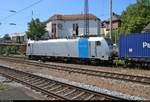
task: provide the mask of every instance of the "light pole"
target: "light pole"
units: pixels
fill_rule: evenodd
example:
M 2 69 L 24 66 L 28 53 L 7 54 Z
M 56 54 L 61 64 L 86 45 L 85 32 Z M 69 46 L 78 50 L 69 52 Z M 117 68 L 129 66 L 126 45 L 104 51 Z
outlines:
M 14 10 L 9 10 L 9 12 L 16 13 L 16 11 Z
M 14 23 L 9 23 L 9 25 L 17 25 Z

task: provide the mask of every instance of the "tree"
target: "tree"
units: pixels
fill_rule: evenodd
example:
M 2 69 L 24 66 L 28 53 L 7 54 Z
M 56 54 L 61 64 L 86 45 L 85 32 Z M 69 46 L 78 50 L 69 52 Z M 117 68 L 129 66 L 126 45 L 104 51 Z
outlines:
M 10 34 L 5 34 L 3 38 L 5 40 L 11 40 L 11 39 L 9 35 Z
M 149 22 L 150 24 L 150 1 L 148 0 L 137 0 L 137 3 L 130 5 L 129 5 L 125 11 L 123 11 L 121 18 L 122 22 L 121 27 L 119 31 L 119 33 L 123 34 L 136 33 L 140 33 Z
M 112 42 L 116 44 L 117 43 L 118 43 L 119 34 L 118 33 L 119 28 L 117 29 L 113 29 L 112 34 Z
M 138 3 L 143 3 L 148 6 L 150 5 L 150 0 L 137 0 Z
M 46 24 L 39 21 L 41 20 L 37 19 L 34 19 L 36 20 L 32 19 L 31 22 L 28 23 L 28 31 L 26 32 L 28 39 L 35 40 L 40 40 L 42 36 L 46 33 L 47 33 L 47 32 L 45 28 L 46 28 Z

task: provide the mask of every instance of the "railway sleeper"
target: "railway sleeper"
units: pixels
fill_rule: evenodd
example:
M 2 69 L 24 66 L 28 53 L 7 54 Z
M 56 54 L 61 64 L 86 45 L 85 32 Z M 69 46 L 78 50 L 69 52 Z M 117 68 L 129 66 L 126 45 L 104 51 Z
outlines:
M 77 99 L 83 95 L 84 93 L 85 95 L 85 92 L 81 92 L 81 93 L 71 98 L 71 100 L 73 100 Z
M 82 92 L 83 91 L 77 90 L 72 93 L 67 95 L 66 97 L 70 99 L 71 99 L 75 96 L 76 96 Z
M 58 94 L 68 89 L 68 87 L 66 87 L 61 90 L 56 91 L 55 94 Z
M 49 89 L 48 90 L 48 91 L 52 91 L 57 89 L 63 86 L 61 85 L 57 85 Z
M 46 82 L 44 83 L 36 86 L 41 87 L 43 88 L 45 86 L 50 85 L 50 82 Z
M 33 84 L 38 86 L 46 82 L 45 80 L 40 80 L 42 81 L 37 81 L 33 83 Z
M 67 93 L 62 96 L 65 97 L 75 92 L 77 90 L 75 89 L 72 90 Z
M 47 90 L 56 85 L 56 83 L 52 83 L 54 84 L 51 84 L 47 86 L 43 87 L 43 89 Z

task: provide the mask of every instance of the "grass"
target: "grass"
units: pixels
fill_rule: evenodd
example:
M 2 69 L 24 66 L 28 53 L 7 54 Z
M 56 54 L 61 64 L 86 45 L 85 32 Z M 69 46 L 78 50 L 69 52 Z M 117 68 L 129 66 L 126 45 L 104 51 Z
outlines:
M 10 88 L 11 86 L 7 84 L 0 83 L 0 90 L 4 90 Z
M 139 70 L 144 71 L 145 70 L 150 71 L 150 68 L 136 67 L 130 67 L 132 68 L 128 67 L 121 67 L 125 65 L 125 61 L 117 59 L 115 59 L 114 62 L 116 66 L 119 66 L 117 68 L 121 69 L 132 70 L 137 70 L 138 71 Z M 121 65 L 121 66 L 120 67 L 120 65 Z
M 120 60 L 114 60 L 114 63 L 117 65 L 124 65 L 126 63 L 124 61 Z
M 22 54 L 18 55 L 20 54 L 16 55 L 18 54 L 11 54 L 9 55 L 0 55 L 0 56 L 5 57 L 9 57 L 22 58 L 26 58 L 28 57 Z
M 9 55 L 9 56 L 21 58 L 25 58 L 28 57 L 22 54 L 18 55 Z

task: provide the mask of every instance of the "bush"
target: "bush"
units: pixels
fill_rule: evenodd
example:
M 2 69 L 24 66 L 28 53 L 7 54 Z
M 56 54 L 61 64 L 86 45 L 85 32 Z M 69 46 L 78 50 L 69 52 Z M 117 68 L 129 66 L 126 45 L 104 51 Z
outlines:
M 18 50 L 19 48 L 15 46 L 1 46 L 0 49 L 0 55 L 7 55 L 7 56 L 11 54 L 18 54 L 19 53 Z

